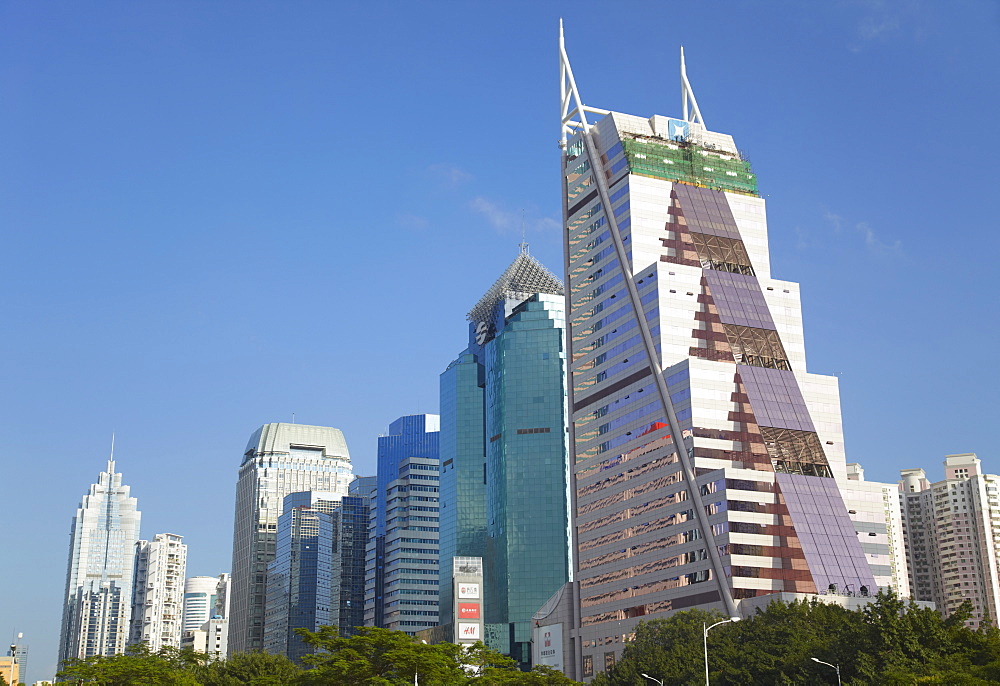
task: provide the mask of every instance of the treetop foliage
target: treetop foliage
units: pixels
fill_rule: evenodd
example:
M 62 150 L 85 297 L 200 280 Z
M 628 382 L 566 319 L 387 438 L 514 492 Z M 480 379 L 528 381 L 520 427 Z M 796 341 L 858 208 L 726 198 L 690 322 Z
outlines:
M 515 661 L 478 643 L 468 648 L 449 643 L 427 644 L 402 632 L 370 627 L 363 628 L 353 637 L 340 637 L 335 627 L 322 627 L 316 632 L 297 630 L 316 652 L 304 658 L 306 669 L 300 667 L 284 656 L 264 653 L 237 654 L 224 661 L 209 661 L 208 656 L 188 650 L 166 648 L 154 653 L 142 644 L 130 647 L 126 654 L 69 661 L 58 675 L 63 681 L 111 686 L 143 684 L 170 686 L 319 686 L 412 686 L 415 682 L 424 686 L 573 686 L 577 683 L 551 668 L 537 667 L 527 674 L 518 670 Z
M 817 601 L 774 604 L 739 622 L 718 626 L 707 635 L 711 683 L 718 686 L 756 684 L 837 684 L 836 669 L 814 662 L 813 658 L 839 666 L 843 686 L 934 684 L 961 686 L 1000 683 L 1000 631 L 991 626 L 975 632 L 963 626 L 972 609 L 967 607 L 945 619 L 937 612 L 889 594 L 880 594 L 873 602 L 856 611 Z M 621 686 L 653 683 L 642 677 L 643 672 L 663 682 L 664 686 L 704 685 L 703 627 L 726 618 L 719 613 L 693 610 L 638 625 L 634 641 L 628 644 L 619 663 L 592 681 L 593 686 Z

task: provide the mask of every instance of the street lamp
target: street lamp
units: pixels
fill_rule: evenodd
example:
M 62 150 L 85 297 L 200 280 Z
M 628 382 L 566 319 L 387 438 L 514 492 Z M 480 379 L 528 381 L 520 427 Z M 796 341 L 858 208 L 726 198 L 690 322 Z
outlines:
M 815 662 L 831 667 L 836 670 L 838 686 L 841 686 L 840 669 L 838 664 L 832 664 L 818 659 L 814 657 L 809 658 Z
M 643 673 L 642 672 L 641 676 L 652 681 L 660 685 L 658 686 L 663 686 L 663 681 L 650 676 L 650 675 Z
M 18 683 L 20 679 L 15 680 L 14 676 L 15 666 L 17 662 L 17 649 L 19 640 L 23 637 L 23 633 L 18 633 L 16 639 L 11 643 L 10 648 L 11 659 L 10 666 L 10 672 L 9 674 L 11 682 Z
M 705 682 L 706 686 L 710 686 L 709 675 L 708 653 L 707 646 L 707 636 L 709 631 L 713 628 L 722 624 L 741 621 L 741 617 L 737 616 L 734 616 L 718 622 L 710 626 L 703 622 L 703 639 L 704 653 L 705 675 Z

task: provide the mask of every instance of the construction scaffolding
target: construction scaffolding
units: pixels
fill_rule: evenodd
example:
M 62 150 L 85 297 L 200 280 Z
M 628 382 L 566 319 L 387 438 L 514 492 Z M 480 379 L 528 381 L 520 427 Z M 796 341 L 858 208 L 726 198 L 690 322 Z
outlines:
M 688 141 L 667 139 L 633 134 L 622 133 L 622 142 L 631 173 L 648 177 L 691 184 L 712 189 L 739 193 L 759 197 L 756 175 L 752 171 L 750 162 L 724 151 L 712 150 Z

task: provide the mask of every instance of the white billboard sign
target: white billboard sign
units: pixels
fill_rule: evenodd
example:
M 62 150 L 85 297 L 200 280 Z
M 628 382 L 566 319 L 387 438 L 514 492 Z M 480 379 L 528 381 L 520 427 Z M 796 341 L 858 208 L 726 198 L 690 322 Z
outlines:
M 555 624 L 533 628 L 533 664 L 542 664 L 563 671 L 563 643 L 562 624 Z
M 481 625 L 477 622 L 465 623 L 467 622 L 458 622 L 458 630 L 455 638 L 460 641 L 465 640 L 481 640 Z
M 477 583 L 458 583 L 458 598 L 463 599 L 478 599 L 480 596 L 480 585 Z

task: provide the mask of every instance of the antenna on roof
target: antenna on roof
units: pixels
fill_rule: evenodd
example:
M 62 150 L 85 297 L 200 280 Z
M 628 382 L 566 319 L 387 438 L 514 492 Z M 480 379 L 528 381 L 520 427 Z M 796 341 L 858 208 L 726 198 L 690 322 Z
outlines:
M 110 455 L 108 463 L 108 472 L 113 474 L 114 468 L 114 454 L 115 438 L 115 434 L 113 431 L 112 435 L 111 444 Z
M 688 122 L 697 123 L 706 126 L 696 100 L 694 93 L 687 76 L 683 45 L 680 49 L 680 65 L 681 87 L 683 119 Z M 689 113 L 689 100 L 690 99 L 691 110 Z
M 528 253 L 528 245 L 526 241 L 525 224 L 525 211 L 522 207 L 522 219 L 521 226 L 522 240 L 519 246 L 520 251 L 523 255 Z

